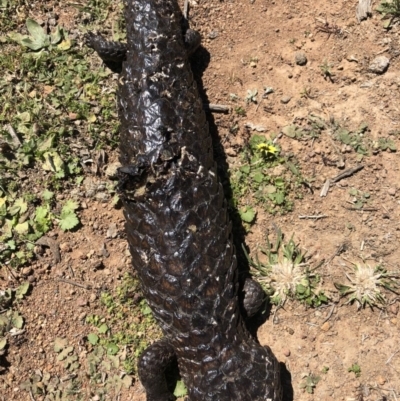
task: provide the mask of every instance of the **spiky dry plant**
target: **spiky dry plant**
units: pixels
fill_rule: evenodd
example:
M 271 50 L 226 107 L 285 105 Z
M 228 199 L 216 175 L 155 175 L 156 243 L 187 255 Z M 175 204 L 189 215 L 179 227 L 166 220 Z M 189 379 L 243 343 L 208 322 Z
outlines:
M 320 280 L 319 276 L 312 272 L 316 269 L 311 270 L 310 266 L 306 257 L 306 252 L 302 252 L 299 246 L 294 242 L 293 237 L 286 243 L 283 242 L 283 235 L 280 229 L 275 227 L 277 238 L 274 245 L 267 240 L 267 249 L 261 249 L 261 252 L 267 256 L 267 262 L 261 263 L 256 255 L 256 260 L 251 260 L 244 248 L 244 251 L 249 261 L 253 274 L 262 285 L 270 297 L 272 303 L 282 306 L 288 298 L 295 298 L 305 303 L 310 306 L 318 306 L 322 303 L 327 301 L 327 297 L 323 293 L 321 289 L 316 290 Z
M 400 273 L 389 272 L 380 265 L 372 266 L 368 264 L 360 264 L 354 263 L 350 273 L 345 272 L 345 274 L 350 284 L 345 285 L 338 283 L 334 283 L 342 296 L 348 296 L 348 303 L 358 302 L 358 309 L 365 307 L 367 305 L 371 307 L 381 307 L 385 306 L 386 302 L 385 290 L 398 294 Z

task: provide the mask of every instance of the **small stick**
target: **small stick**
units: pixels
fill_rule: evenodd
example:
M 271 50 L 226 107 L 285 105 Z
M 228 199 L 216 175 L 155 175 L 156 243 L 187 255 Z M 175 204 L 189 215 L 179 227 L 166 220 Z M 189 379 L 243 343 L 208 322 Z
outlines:
M 77 374 L 73 373 L 68 375 L 67 375 L 61 378 L 60 379 L 61 382 L 63 382 L 73 379 L 77 377 Z
M 320 197 L 325 197 L 327 194 L 329 190 L 330 186 L 330 181 L 331 180 L 327 179 L 324 184 L 322 189 L 320 193 Z
M 261 98 L 260 103 L 259 101 L 255 110 L 257 112 L 259 107 L 261 104 L 264 98 Z
M 314 219 L 316 220 L 328 217 L 327 215 L 302 215 L 298 216 L 299 218 L 300 219 Z
M 342 207 L 348 210 L 355 211 L 367 211 L 371 212 L 374 211 L 378 211 L 379 209 L 372 207 L 363 207 L 359 208 L 355 207 L 349 207 L 342 205 Z
M 230 107 L 226 105 L 222 105 L 209 103 L 207 104 L 203 104 L 204 110 L 207 111 L 214 112 L 229 113 L 231 109 Z
M 32 391 L 30 391 L 29 394 L 32 401 L 35 401 L 35 399 L 33 395 Z
M 323 324 L 328 321 L 331 317 L 335 309 L 336 305 L 334 304 L 333 304 L 331 309 L 328 315 L 325 319 L 322 324 Z
M 76 277 L 75 276 L 74 272 L 70 264 L 68 264 L 68 267 L 71 273 L 72 277 Z
M 388 359 L 385 364 L 387 364 L 385 365 L 389 364 L 392 359 L 399 351 L 399 349 L 395 351 Z
M 60 278 L 58 278 L 57 281 L 63 282 L 68 284 L 76 286 L 88 290 L 92 289 L 93 286 L 89 284 L 89 285 L 82 284 L 75 282 L 71 280 Z
M 345 178 L 347 178 L 351 176 L 357 172 L 363 169 L 364 167 L 365 166 L 362 165 L 346 170 L 342 173 L 331 179 L 331 183 L 335 183 Z
M 17 336 L 22 334 L 25 333 L 25 329 L 20 329 L 22 330 L 19 330 L 15 332 L 10 332 L 8 333 L 12 336 Z

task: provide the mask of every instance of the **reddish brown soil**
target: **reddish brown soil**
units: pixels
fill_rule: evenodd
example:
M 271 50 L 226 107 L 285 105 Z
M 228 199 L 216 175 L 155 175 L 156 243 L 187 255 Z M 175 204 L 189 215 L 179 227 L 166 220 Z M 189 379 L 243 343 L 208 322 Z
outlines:
M 382 263 L 389 270 L 398 272 L 400 215 L 399 158 L 398 153 L 382 152 L 362 158 L 363 170 L 331 187 L 327 197 L 320 197 L 320 191 L 325 180 L 342 172 L 336 167 L 323 164 L 322 155 L 334 160 L 342 157 L 348 169 L 358 164 L 358 154 L 333 141 L 327 132 L 312 141 L 299 141 L 283 136 L 277 138 L 283 153 L 295 153 L 304 177 L 310 180 L 313 192 L 305 190 L 303 199 L 295 201 L 294 210 L 283 216 L 271 216 L 259 208 L 256 222 L 247 234 L 246 241 L 253 256 L 275 223 L 289 237 L 294 232 L 294 239 L 313 256 L 314 261 L 332 259 L 321 267 L 322 285 L 332 301 L 325 307 L 308 309 L 296 302 L 287 304 L 257 330 L 259 341 L 270 346 L 289 371 L 295 400 L 398 400 L 400 396 L 399 300 L 388 294 L 390 305 L 382 309 L 361 309 L 340 300 L 333 282 L 346 282 L 344 274 L 350 262 Z M 286 1 L 240 0 L 220 2 L 201 0 L 191 7 L 192 26 L 200 31 L 204 39 L 203 45 L 210 55 L 210 61 L 201 79 L 209 102 L 235 106 L 228 96 L 232 93 L 244 100 L 248 88 L 263 93 L 264 87 L 272 87 L 275 91 L 259 104 L 251 104 L 246 108 L 247 116 L 214 114 L 214 120 L 231 169 L 240 164 L 239 153 L 249 135 L 243 125 L 248 122 L 265 127 L 265 134 L 279 133 L 283 127 L 312 113 L 326 120 L 335 119 L 353 130 L 365 121 L 371 130 L 368 134 L 372 140 L 400 130 L 400 26 L 395 24 L 389 32 L 383 29 L 379 13 L 359 24 L 355 16 L 355 1 Z M 122 233 L 124 216 L 110 203 L 99 203 L 91 199 L 81 199 L 87 206 L 80 213 L 82 228 L 73 233 L 51 232 L 61 246 L 62 262 L 55 265 L 49 252 L 38 257 L 27 274 L 34 283 L 32 294 L 24 300 L 19 309 L 26 322 L 23 340 L 13 339 L 8 358 L 11 365 L 0 378 L 0 400 L 29 400 L 30 396 L 18 386 L 38 369 L 62 376 L 68 374 L 55 359 L 53 347 L 55 337 L 66 337 L 82 361 L 86 355 L 81 339 L 91 330 L 84 322 L 84 316 L 99 309 L 99 290 L 117 286 L 124 272 L 130 270 L 126 242 L 119 237 L 107 239 L 106 232 L 113 222 Z M 369 193 L 371 211 L 350 210 L 351 203 L 350 188 Z M 389 70 L 381 75 L 368 72 L 368 65 L 378 54 L 390 58 Z M 144 393 L 136 381 L 132 388 L 121 392 L 119 400 L 145 400 Z M 300 388 L 309 373 L 320 377 L 312 395 Z M 321 20 L 341 28 L 342 34 L 329 34 L 317 30 Z M 92 291 L 62 282 L 60 278 L 93 284 Z M 66 17 L 61 9 L 57 9 L 67 28 L 73 25 L 73 8 Z M 324 78 L 320 67 L 323 63 L 331 65 L 332 81 Z M 296 65 L 295 54 L 300 51 L 304 52 L 308 60 L 305 66 Z M 0 284 L 6 288 L 12 284 L 12 276 L 3 275 Z M 362 368 L 359 378 L 347 369 L 356 363 Z M 321 220 L 299 219 L 300 215 L 326 215 Z M 229 128 L 238 122 L 240 128 L 236 136 L 230 133 Z M 102 260 L 105 269 L 95 269 L 92 264 L 98 259 Z M 345 251 L 334 257 L 338 248 L 346 243 Z M 105 258 L 101 250 L 104 243 L 110 256 Z M 287 104 L 281 102 L 283 96 L 291 96 Z M 87 394 L 82 400 L 94 399 Z M 309 97 L 302 96 L 306 88 Z M 109 155 L 111 161 L 118 155 Z

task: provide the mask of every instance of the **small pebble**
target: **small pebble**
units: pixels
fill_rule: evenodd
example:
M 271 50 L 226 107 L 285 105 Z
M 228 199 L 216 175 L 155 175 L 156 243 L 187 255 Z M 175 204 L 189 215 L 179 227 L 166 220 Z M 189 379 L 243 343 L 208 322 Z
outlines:
M 321 330 L 327 332 L 330 328 L 331 326 L 329 322 L 325 322 L 321 327 Z
M 300 51 L 295 54 L 295 61 L 297 65 L 302 66 L 306 65 L 308 60 L 304 52 Z
M 393 315 L 397 315 L 399 310 L 399 304 L 397 303 L 395 303 L 391 305 L 388 308 L 388 309 Z
M 208 34 L 208 38 L 211 39 L 215 39 L 219 36 L 219 32 L 215 30 L 213 31 L 212 31 Z
M 285 328 L 287 332 L 291 335 L 295 334 L 294 333 L 294 330 L 292 328 L 288 327 Z
M 33 271 L 31 267 L 29 266 L 30 267 L 26 267 L 22 269 L 22 273 L 24 276 L 28 276 L 32 274 L 32 270 Z
M 283 349 L 283 354 L 287 357 L 289 357 L 291 353 L 289 349 Z
M 82 307 L 83 307 L 87 306 L 88 302 L 87 299 L 80 297 L 78 298 L 77 298 L 76 302 L 77 306 Z
M 72 249 L 69 243 L 65 242 L 60 244 L 60 248 L 61 252 L 71 252 L 72 250 Z
M 389 195 L 394 196 L 396 195 L 396 188 L 389 188 L 388 191 L 387 191 Z
M 116 238 L 118 234 L 118 230 L 116 225 L 115 223 L 111 223 L 109 226 L 109 227 L 106 234 L 106 238 Z
M 280 103 L 286 104 L 290 102 L 291 98 L 290 96 L 283 96 L 280 101 L 282 102 Z
M 390 61 L 387 57 L 383 56 L 378 56 L 371 62 L 368 68 L 370 72 L 376 73 L 377 74 L 381 74 L 385 72 L 388 68 L 390 63 Z
M 85 312 L 83 312 L 79 315 L 78 320 L 84 320 L 86 317 L 87 313 Z

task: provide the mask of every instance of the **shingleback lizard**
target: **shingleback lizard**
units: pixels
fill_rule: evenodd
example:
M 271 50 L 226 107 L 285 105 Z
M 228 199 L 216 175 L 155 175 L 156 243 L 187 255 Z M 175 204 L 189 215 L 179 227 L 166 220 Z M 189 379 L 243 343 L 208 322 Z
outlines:
M 184 28 L 183 19 L 177 0 L 125 0 L 125 13 L 127 32 L 127 44 L 105 41 L 102 36 L 91 33 L 86 35 L 86 43 L 97 51 L 106 64 L 120 72 L 118 95 L 119 118 L 121 122 L 120 135 L 120 189 L 124 205 L 127 237 L 134 267 L 140 279 L 144 294 L 164 334 L 164 338 L 150 346 L 140 357 L 138 369 L 140 379 L 146 390 L 148 401 L 166 401 L 176 399 L 167 387 L 165 372 L 172 361 L 177 359 L 180 373 L 187 388 L 189 401 L 253 401 L 264 400 L 279 401 L 282 395 L 279 364 L 269 347 L 259 345 L 246 329 L 238 301 L 239 284 L 237 262 L 232 241 L 232 231 L 222 187 L 219 181 L 213 156 L 212 142 L 202 104 L 191 70 L 188 57 L 200 42 L 198 33 Z M 246 285 L 249 295 L 244 301 L 245 308 L 251 309 L 253 283 L 249 280 Z

